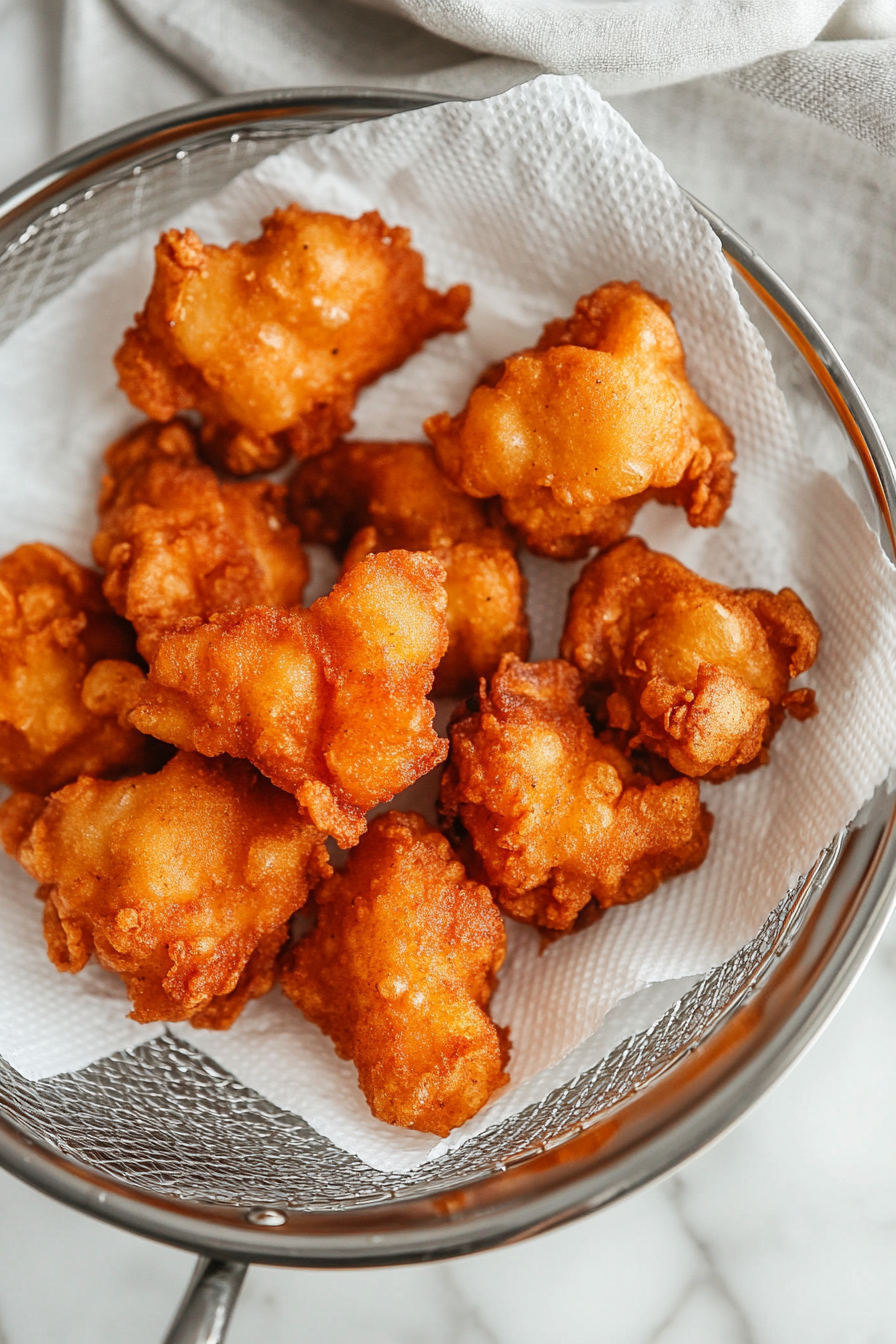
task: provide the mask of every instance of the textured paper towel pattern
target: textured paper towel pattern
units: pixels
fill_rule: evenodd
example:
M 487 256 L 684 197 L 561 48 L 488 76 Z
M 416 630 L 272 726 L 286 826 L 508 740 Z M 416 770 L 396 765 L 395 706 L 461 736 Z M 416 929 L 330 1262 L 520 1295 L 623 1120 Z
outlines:
M 717 820 L 708 861 L 699 872 L 673 881 L 641 905 L 613 910 L 594 927 L 539 954 L 537 934 L 516 925 L 493 1008 L 513 1031 L 512 1086 L 445 1142 L 395 1130 L 370 1118 L 351 1067 L 277 994 L 250 1007 L 231 1032 L 221 1035 L 174 1027 L 271 1100 L 299 1112 L 335 1142 L 383 1169 L 409 1169 L 542 1096 L 601 1057 L 622 1033 L 649 1024 L 680 992 L 671 983 L 706 972 L 753 936 L 797 872 L 804 871 L 896 762 L 896 710 L 888 676 L 896 652 L 895 575 L 853 501 L 802 453 L 762 342 L 741 308 L 715 236 L 622 119 L 579 80 L 548 77 L 483 103 L 432 108 L 301 142 L 235 181 L 217 200 L 192 207 L 175 221 L 218 243 L 256 235 L 260 216 L 290 200 L 351 214 L 377 208 L 388 222 L 408 225 L 426 258 L 430 283 L 472 282 L 475 296 L 468 333 L 440 339 L 361 396 L 356 435 L 417 438 L 425 414 L 459 407 L 484 363 L 532 341 L 546 319 L 568 311 L 580 293 L 612 278 L 637 279 L 671 300 L 695 386 L 737 434 L 739 478 L 733 508 L 719 531 L 691 531 L 679 511 L 648 506 L 635 530 L 715 580 L 740 585 L 798 588 L 825 629 L 820 661 L 807 680 L 818 689 L 821 715 L 808 725 L 785 724 L 770 768 L 703 792 Z M 108 358 L 149 284 L 151 237 L 126 243 L 40 312 L 0 350 L 0 399 L 8 428 L 1 449 L 12 494 L 0 525 L 1 549 L 40 536 L 88 558 L 101 446 L 135 418 L 113 382 Z M 136 1028 L 118 1015 L 120 1000 L 99 1003 L 84 978 L 55 977 L 67 1011 L 30 1043 L 23 1025 L 40 1007 L 54 974 L 42 966 L 38 920 L 22 918 L 22 877 L 4 868 L 3 900 L 18 901 L 13 941 L 21 948 L 17 1028 L 7 978 L 0 979 L 0 1051 L 33 1077 L 134 1044 Z M 555 655 L 567 590 L 579 568 L 526 557 L 536 658 Z M 432 804 L 434 779 L 417 787 L 413 806 Z
M 0 912 L 3 934 L 0 940 L 0 967 L 2 1026 L 0 1033 L 0 1054 L 15 1068 L 32 1079 L 81 1068 L 110 1053 L 147 1041 L 159 1034 L 159 1026 L 144 1026 L 126 1019 L 130 1006 L 122 983 L 91 962 L 79 979 L 77 993 L 73 993 L 72 977 L 60 975 L 50 963 L 41 936 L 41 906 L 34 900 L 35 882 L 4 858 Z

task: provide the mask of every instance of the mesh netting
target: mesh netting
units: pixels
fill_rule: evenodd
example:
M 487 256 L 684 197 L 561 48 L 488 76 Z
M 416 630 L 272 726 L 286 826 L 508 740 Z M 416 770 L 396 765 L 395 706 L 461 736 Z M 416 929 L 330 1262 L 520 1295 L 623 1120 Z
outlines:
M 602 1062 L 536 1104 L 465 1144 L 462 1148 L 407 1174 L 381 1173 L 330 1143 L 299 1118 L 266 1101 L 196 1049 L 168 1035 L 75 1072 L 39 1082 L 25 1080 L 0 1058 L 0 1107 L 23 1131 L 97 1171 L 152 1193 L 241 1207 L 264 1204 L 312 1210 L 334 1210 L 452 1188 L 551 1147 L 600 1118 L 611 1107 L 670 1067 L 744 998 L 794 934 L 814 894 L 822 886 L 839 853 L 840 841 L 828 848 L 808 878 L 781 901 L 756 938 L 679 1000 L 655 1025 L 618 1045 Z

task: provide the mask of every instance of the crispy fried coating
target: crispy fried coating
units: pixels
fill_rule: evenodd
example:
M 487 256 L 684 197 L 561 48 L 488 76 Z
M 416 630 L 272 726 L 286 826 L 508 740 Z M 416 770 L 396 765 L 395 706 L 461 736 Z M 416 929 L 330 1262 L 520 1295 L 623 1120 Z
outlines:
M 23 545 L 0 560 L 0 780 L 14 788 L 47 794 L 83 774 L 114 775 L 152 768 L 157 748 L 127 722 L 126 714 L 136 699 L 133 693 L 120 695 L 128 678 L 142 679 L 139 669 L 127 660 L 134 657 L 133 633 L 110 609 L 102 593 L 99 576 L 49 545 Z
M 95 560 L 106 572 L 104 591 L 112 606 L 136 627 L 139 651 L 150 660 L 162 636 L 186 620 L 258 605 L 290 606 L 300 603 L 308 569 L 298 530 L 285 516 L 286 487 L 265 482 L 222 482 L 197 456 L 195 434 L 184 420 L 176 420 L 166 426 L 146 422 L 110 446 L 106 454 L 106 468 L 99 500 L 100 528 L 93 542 Z
M 779 594 L 757 589 L 734 590 L 701 578 L 672 557 L 652 552 L 639 538 L 630 538 L 588 563 L 573 590 L 560 652 L 579 669 L 585 681 L 605 693 L 608 724 L 632 736 L 632 744 L 663 756 L 681 773 L 720 782 L 750 763 L 764 764 L 769 744 L 787 712 L 800 720 L 816 713 L 814 691 L 789 689 L 790 679 L 809 669 L 816 657 L 821 631 L 795 592 L 785 587 Z
M 501 496 L 503 512 L 536 553 L 560 559 L 584 556 L 593 545 L 607 546 L 626 534 L 639 507 L 650 497 L 685 508 L 692 526 L 717 526 L 730 502 L 733 485 L 733 437 L 725 425 L 704 405 L 687 379 L 683 349 L 667 304 L 636 284 L 616 281 L 578 299 L 573 317 L 548 323 L 537 346 L 511 356 L 488 370 L 459 415 L 438 414 L 424 423 L 443 470 L 464 490 L 475 497 Z
M 190 1020 L 197 1026 L 228 1028 L 248 1000 L 272 988 L 277 956 L 288 935 L 287 921 L 305 902 L 310 884 L 330 872 L 322 834 L 302 821 L 293 798 L 274 787 L 245 762 L 179 753 L 159 773 L 113 782 L 82 777 L 44 802 L 29 795 L 14 795 L 0 809 L 0 832 L 9 851 L 42 886 L 38 894 L 45 900 L 44 928 L 50 957 L 60 971 L 80 972 L 92 953 L 103 967 L 122 976 L 133 1004 L 132 1017 L 141 1022 Z
M 474 689 L 480 677 L 492 675 L 505 651 L 525 657 L 530 644 L 525 605 L 526 587 L 506 528 L 491 525 L 485 506 L 459 491 L 439 470 L 430 445 L 410 442 L 342 442 L 326 453 L 300 464 L 291 485 L 292 512 L 308 540 L 327 543 L 344 555 L 346 569 L 367 554 L 390 549 L 430 550 L 446 569 L 448 649 L 436 672 L 434 694 L 457 697 Z
M 444 1136 L 478 1112 L 494 1090 L 507 1081 L 502 1034 L 485 1011 L 505 952 L 505 929 L 488 888 L 471 881 L 445 839 L 418 815 L 393 812 L 376 818 L 343 869 L 317 889 L 318 926 L 290 952 L 282 978 L 283 988 L 298 1008 L 333 1040 L 339 1057 L 355 1061 L 361 1088 L 375 1117 L 389 1123 Z
M 450 728 L 451 754 L 442 782 L 441 805 L 446 822 L 462 828 L 476 852 L 498 901 L 516 919 L 554 930 L 568 930 L 592 897 L 602 907 L 639 901 L 666 879 L 697 867 L 705 858 L 712 819 L 699 802 L 699 787 L 694 780 L 680 778 L 657 784 L 635 772 L 624 754 L 608 742 L 598 740 L 580 703 L 581 683 L 577 671 L 561 659 L 526 665 L 508 654 L 477 708 L 459 710 Z
M 203 243 L 192 230 L 165 232 L 156 248 L 156 270 L 148 299 L 114 358 L 121 386 L 134 405 L 154 420 L 166 421 L 182 410 L 194 408 L 205 417 L 204 441 L 212 459 L 235 474 L 270 469 L 285 460 L 291 449 L 301 458 L 324 450 L 352 426 L 351 412 L 360 389 L 401 364 L 435 334 L 462 330 L 471 295 L 468 285 L 458 285 L 443 294 L 425 287 L 423 257 L 411 247 L 408 229 L 387 227 L 375 211 L 353 220 L 337 215 L 308 211 L 293 204 L 262 220 L 262 236 L 248 243 L 235 242 L 225 249 Z
M 429 554 L 395 551 L 369 557 L 350 570 L 329 593 L 307 610 L 263 608 L 221 616 L 163 638 L 153 663 L 145 696 L 131 716 L 138 728 L 184 749 L 249 759 L 278 786 L 294 794 L 307 817 L 346 849 L 365 831 L 364 812 L 399 792 L 446 758 L 447 745 L 432 729 L 434 707 L 426 697 L 447 642 L 443 567 Z
M 433 552 L 446 570 L 445 588 L 447 601 L 448 648 L 435 674 L 434 694 L 438 696 L 460 696 L 472 689 L 481 677 L 493 675 L 504 653 L 511 652 L 526 658 L 530 648 L 529 628 L 525 608 L 526 583 L 513 552 L 503 547 L 488 548 L 473 542 L 461 542 L 449 548 L 440 548 Z
M 373 525 L 387 549 L 430 550 L 464 541 L 481 541 L 484 537 L 508 547 L 512 544 L 504 528 L 492 525 L 484 505 L 457 488 L 440 470 L 430 444 L 411 442 L 341 441 L 326 453 L 300 464 L 291 480 L 291 512 L 307 540 L 332 546 L 342 555 L 359 529 Z

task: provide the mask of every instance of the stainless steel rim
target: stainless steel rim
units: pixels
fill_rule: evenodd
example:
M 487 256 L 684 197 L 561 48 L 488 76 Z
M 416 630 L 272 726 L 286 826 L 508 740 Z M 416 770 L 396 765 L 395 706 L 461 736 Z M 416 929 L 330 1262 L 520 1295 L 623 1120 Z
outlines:
M 725 1132 L 793 1065 L 839 1006 L 873 950 L 896 900 L 896 812 L 892 803 L 879 798 L 872 823 L 844 841 L 831 887 L 750 997 L 741 1003 L 682 1061 L 587 1128 L 548 1149 L 526 1154 L 508 1170 L 480 1178 L 452 1193 L 404 1199 L 368 1209 L 313 1214 L 287 1209 L 250 1222 L 246 1211 L 177 1200 L 135 1190 L 76 1163 L 35 1140 L 0 1115 L 0 1164 L 47 1194 L 129 1230 L 214 1256 L 280 1264 L 331 1266 L 394 1264 L 453 1256 L 519 1239 L 582 1215 L 663 1176 Z M 84 178 L 219 127 L 282 123 L 325 114 L 344 121 L 384 116 L 446 100 L 393 91 L 281 90 L 211 100 L 141 121 L 71 151 L 14 185 L 0 199 L 0 227 L 22 221 L 73 190 Z M 807 361 L 858 451 L 892 542 L 896 515 L 896 469 L 887 446 L 853 378 L 826 336 L 796 297 L 752 249 L 708 209 L 691 198 L 720 239 L 726 255 Z
M 68 190 L 86 174 L 93 174 L 123 159 L 154 151 L 173 140 L 182 141 L 212 126 L 246 126 L 288 118 L 314 116 L 323 111 L 340 118 L 364 120 L 457 100 L 433 94 L 420 94 L 399 90 L 369 90 L 346 87 L 325 87 L 302 89 L 275 89 L 218 97 L 178 107 L 130 123 L 81 144 L 57 156 L 0 192 L 0 224 L 5 223 L 13 211 L 33 205 L 64 182 Z

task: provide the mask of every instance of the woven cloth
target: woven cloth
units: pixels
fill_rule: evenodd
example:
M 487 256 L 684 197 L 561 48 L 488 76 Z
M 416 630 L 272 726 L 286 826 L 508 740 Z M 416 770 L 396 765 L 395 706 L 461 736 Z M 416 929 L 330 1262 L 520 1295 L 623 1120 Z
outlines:
M 60 139 L 68 145 L 133 117 L 212 93 L 281 86 L 374 85 L 479 97 L 508 88 L 541 70 L 581 74 L 605 95 L 625 94 L 724 73 L 743 91 L 827 122 L 890 153 L 896 144 L 896 0 L 651 0 L 298 0 L 66 0 L 61 43 Z

